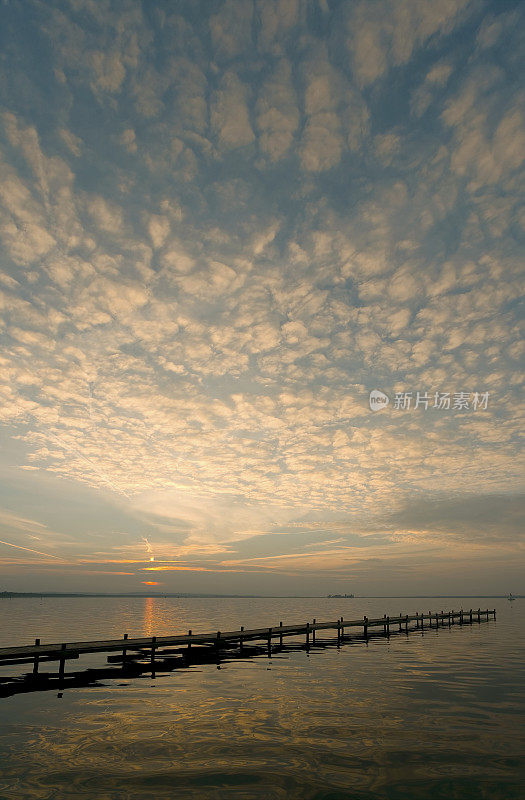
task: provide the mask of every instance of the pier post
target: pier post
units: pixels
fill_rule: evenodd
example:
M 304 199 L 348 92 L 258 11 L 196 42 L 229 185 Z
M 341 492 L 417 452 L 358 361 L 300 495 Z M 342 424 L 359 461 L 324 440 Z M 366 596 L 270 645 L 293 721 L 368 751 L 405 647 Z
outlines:
M 315 627 L 316 623 L 316 619 L 314 617 L 313 621 L 312 636 L 312 643 L 315 647 L 316 639 L 316 631 Z
M 448 627 L 452 626 L 451 625 L 451 614 L 449 610 L 448 615 Z
M 416 612 L 416 629 L 420 628 L 419 627 L 419 614 L 420 613 Z
M 308 621 L 306 624 L 306 648 L 309 649 L 310 641 L 310 624 Z
M 340 645 L 340 620 L 338 617 L 337 624 L 337 647 L 341 646 Z
M 487 608 L 487 622 L 489 618 L 489 612 Z
M 439 614 L 440 613 L 436 612 L 436 628 L 439 628 Z
M 342 615 L 340 619 L 341 627 L 341 640 L 343 643 L 344 639 L 344 619 Z
M 217 651 L 218 652 L 220 648 L 221 632 L 217 630 L 215 646 Z
M 469 621 L 471 625 L 473 621 L 472 610 L 473 609 L 470 609 L 469 614 Z
M 35 655 L 33 666 L 33 675 L 37 675 L 38 674 L 39 664 L 39 656 Z M 39 646 L 40 644 L 40 639 L 36 637 L 35 642 L 35 646 Z
M 363 634 L 365 639 L 369 638 L 368 637 L 368 617 L 365 615 L 363 618 Z
M 496 619 L 496 609 L 494 609 L 493 612 L 493 618 Z
M 279 644 L 282 649 L 283 646 L 283 635 L 282 631 L 283 623 L 284 622 L 280 621 L 280 627 Z
M 239 647 L 241 654 L 243 651 L 243 638 L 242 633 L 244 630 L 244 626 L 241 626 L 240 628 L 241 634 L 239 638 Z
M 383 630 L 385 637 L 387 632 L 386 627 L 386 614 L 384 614 L 383 620 L 384 618 L 383 626 Z
M 272 628 L 273 627 L 269 627 L 268 630 L 267 648 L 268 650 L 268 657 L 271 657 L 271 652 L 272 652 L 271 648 Z
M 190 653 L 191 647 L 191 641 L 189 641 L 188 644 L 188 654 Z M 192 636 L 192 632 L 191 628 L 188 632 L 188 635 L 191 636 Z
M 430 610 L 429 612 L 429 626 L 431 629 L 432 625 L 432 614 Z
M 123 648 L 122 655 L 122 670 L 125 670 L 126 662 L 127 650 L 124 646 Z M 124 634 L 123 635 L 123 639 L 124 641 L 128 639 L 128 634 L 126 633 Z
M 65 659 L 64 655 L 61 655 L 59 662 L 59 678 L 61 682 L 64 678 L 65 666 Z M 66 645 L 64 642 L 61 646 L 61 650 L 64 654 L 66 649 Z
M 399 630 L 401 633 L 402 629 L 402 615 L 400 611 L 399 616 Z
M 151 668 L 152 678 L 155 677 L 155 662 L 156 640 L 156 636 L 152 636 L 152 641 L 150 658 Z
M 464 624 L 463 623 L 463 609 L 461 609 L 460 612 L 459 617 L 460 615 L 460 625 Z
M 409 623 L 409 616 L 407 613 L 405 620 L 405 631 L 408 635 Z

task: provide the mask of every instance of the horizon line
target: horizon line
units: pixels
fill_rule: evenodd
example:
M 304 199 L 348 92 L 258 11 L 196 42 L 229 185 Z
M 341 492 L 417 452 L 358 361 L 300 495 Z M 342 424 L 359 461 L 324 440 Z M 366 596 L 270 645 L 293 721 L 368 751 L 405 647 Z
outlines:
M 251 599 L 255 598 L 266 599 L 332 599 L 336 600 L 371 599 L 445 599 L 456 598 L 460 599 L 479 598 L 494 598 L 503 599 L 507 598 L 509 594 L 479 594 L 463 595 L 459 594 L 403 595 L 356 595 L 352 597 L 342 595 L 338 596 L 318 595 L 279 595 L 245 594 L 195 593 L 137 593 L 127 592 L 121 593 L 99 592 L 20 592 L 7 590 L 0 592 L 0 598 L 17 597 L 92 597 L 151 598 L 226 598 Z M 513 596 L 517 598 L 524 597 L 518 594 Z

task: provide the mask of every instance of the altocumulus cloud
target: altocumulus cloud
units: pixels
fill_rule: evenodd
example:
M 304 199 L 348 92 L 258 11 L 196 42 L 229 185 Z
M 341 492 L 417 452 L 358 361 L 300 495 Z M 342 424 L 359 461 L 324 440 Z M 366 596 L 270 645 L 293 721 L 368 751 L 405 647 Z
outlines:
M 519 206 L 525 132 L 516 75 L 523 25 L 521 3 L 418 0 L 325 3 L 312 0 L 224 0 L 194 8 L 192 3 L 54 1 L 44 5 L 31 1 L 2 7 L 6 75 L 0 86 L 0 230 L 3 254 L 0 264 L 0 419 L 3 431 L 2 473 L 34 497 L 27 502 L 15 492 L 1 497 L 15 544 L 25 546 L 31 529 L 52 549 L 101 564 L 145 560 L 145 535 L 173 568 L 279 570 L 363 581 L 382 565 L 395 576 L 400 557 L 432 546 L 438 567 L 447 543 L 483 540 L 483 559 L 504 539 L 511 559 L 519 528 L 515 496 L 520 484 L 518 395 L 523 353 L 516 302 L 522 287 L 520 262 L 525 220 Z M 487 410 L 368 411 L 368 392 L 376 387 L 388 392 L 490 392 Z M 88 495 L 112 510 L 87 528 L 76 523 L 74 509 Z M 46 488 L 64 499 L 63 518 L 57 519 L 39 498 Z

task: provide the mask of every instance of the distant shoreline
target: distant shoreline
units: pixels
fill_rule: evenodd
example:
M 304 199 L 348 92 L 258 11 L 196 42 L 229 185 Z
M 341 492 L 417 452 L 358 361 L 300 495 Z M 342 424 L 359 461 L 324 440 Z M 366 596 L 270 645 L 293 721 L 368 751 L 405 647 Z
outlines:
M 185 593 L 90 593 L 66 592 L 62 593 L 54 592 L 0 592 L 0 599 L 29 598 L 110 598 L 160 599 L 164 598 L 187 599 L 199 598 L 208 599 L 217 598 L 232 599 L 320 599 L 343 600 L 376 599 L 448 599 L 452 598 L 463 599 L 485 598 L 506 599 L 508 595 L 421 595 L 388 595 L 384 596 L 362 595 L 354 597 L 328 597 L 324 595 L 260 595 Z M 518 594 L 514 596 L 518 599 L 524 597 Z

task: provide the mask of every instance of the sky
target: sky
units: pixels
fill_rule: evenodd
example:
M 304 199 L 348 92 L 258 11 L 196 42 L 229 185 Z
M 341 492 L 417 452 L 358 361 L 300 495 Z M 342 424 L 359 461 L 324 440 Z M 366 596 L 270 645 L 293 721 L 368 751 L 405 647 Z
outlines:
M 525 591 L 523 549 L 522 379 L 524 342 L 520 330 L 525 213 L 520 205 L 525 138 L 523 104 L 524 5 L 506 0 L 117 0 L 3 0 L 0 16 L 0 591 L 189 592 L 249 594 L 487 594 Z

